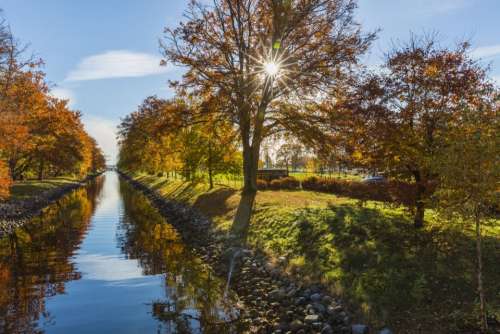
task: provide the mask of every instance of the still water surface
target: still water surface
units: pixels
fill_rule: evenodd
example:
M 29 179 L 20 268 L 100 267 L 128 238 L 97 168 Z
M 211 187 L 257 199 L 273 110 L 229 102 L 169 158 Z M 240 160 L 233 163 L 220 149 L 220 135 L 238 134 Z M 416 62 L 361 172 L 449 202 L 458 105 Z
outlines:
M 237 315 L 231 306 L 232 302 L 223 298 L 224 282 L 214 276 L 206 265 L 186 248 L 173 228 L 163 219 L 142 194 L 133 189 L 113 172 L 108 172 L 85 187 L 75 191 L 48 208 L 38 217 L 11 235 L 0 238 L 0 333 L 223 333 L 236 331 L 227 324 Z

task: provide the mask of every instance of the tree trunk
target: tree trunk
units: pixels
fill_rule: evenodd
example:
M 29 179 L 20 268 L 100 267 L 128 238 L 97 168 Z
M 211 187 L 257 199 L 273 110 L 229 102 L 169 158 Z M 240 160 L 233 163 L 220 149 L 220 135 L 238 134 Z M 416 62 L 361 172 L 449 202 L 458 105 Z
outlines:
M 209 152 L 208 161 L 208 165 L 209 183 L 209 189 L 213 189 L 214 185 L 213 184 L 213 176 L 212 159 L 212 145 L 211 141 L 209 141 L 208 154 Z
M 423 197 L 425 192 L 425 186 L 423 185 L 421 175 L 419 171 L 413 171 L 414 176 L 416 184 L 416 191 L 415 204 L 416 210 L 414 218 L 414 228 L 421 228 L 424 226 L 424 222 L 425 206 Z
M 43 159 L 42 159 L 39 164 L 38 175 L 38 180 L 43 180 L 44 176 L 44 163 Z
M 243 151 L 243 171 L 244 183 L 238 208 L 232 225 L 231 232 L 235 237 L 238 240 L 242 242 L 246 241 L 251 217 L 257 191 L 257 176 L 259 152 L 260 147 L 256 147 L 244 146 Z
M 475 217 L 476 241 L 476 246 L 477 268 L 477 289 L 479 297 L 480 303 L 480 320 L 481 328 L 482 332 L 487 333 L 488 329 L 486 314 L 486 304 L 484 290 L 483 286 L 482 271 L 482 249 L 481 226 L 481 222 L 480 215 L 478 210 L 476 210 Z

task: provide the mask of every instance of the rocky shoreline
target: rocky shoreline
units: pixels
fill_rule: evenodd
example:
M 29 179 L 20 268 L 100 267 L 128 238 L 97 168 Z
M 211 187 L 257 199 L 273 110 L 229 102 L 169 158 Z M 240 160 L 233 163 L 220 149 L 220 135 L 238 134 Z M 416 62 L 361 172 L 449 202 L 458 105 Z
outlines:
M 225 236 L 213 231 L 211 221 L 189 205 L 166 199 L 153 190 L 124 173 L 118 173 L 134 187 L 144 193 L 161 214 L 176 228 L 187 245 L 214 269 L 217 275 L 229 277 L 231 287 L 240 297 L 241 323 L 251 333 L 342 333 L 363 334 L 367 333 L 392 334 L 388 328 L 373 332 L 365 324 L 353 324 L 351 319 L 340 300 L 328 294 L 326 289 L 319 285 L 306 285 L 291 278 L 283 272 L 285 258 L 272 264 L 267 257 L 255 250 L 231 247 Z
M 90 180 L 101 174 L 87 176 L 85 179 L 68 184 L 39 194 L 28 199 L 22 200 L 8 201 L 0 203 L 0 236 L 11 233 L 17 228 L 23 225 L 29 221 L 34 217 L 40 214 L 43 209 L 55 202 L 65 195 L 85 185 Z

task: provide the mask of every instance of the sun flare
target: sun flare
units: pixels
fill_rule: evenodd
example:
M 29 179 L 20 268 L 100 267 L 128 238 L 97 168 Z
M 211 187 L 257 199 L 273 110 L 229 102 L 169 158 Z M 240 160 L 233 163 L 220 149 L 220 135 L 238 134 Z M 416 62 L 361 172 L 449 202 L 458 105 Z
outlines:
M 264 69 L 265 73 L 269 76 L 275 76 L 278 74 L 279 70 L 279 66 L 277 63 L 273 62 L 267 62 L 265 63 L 264 64 Z

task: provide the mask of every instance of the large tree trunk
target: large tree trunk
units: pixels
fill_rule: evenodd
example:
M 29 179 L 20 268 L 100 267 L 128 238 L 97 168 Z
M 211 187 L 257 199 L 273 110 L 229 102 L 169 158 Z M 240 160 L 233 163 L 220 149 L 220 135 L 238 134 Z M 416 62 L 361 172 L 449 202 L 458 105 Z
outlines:
M 480 320 L 481 328 L 482 332 L 487 333 L 488 329 L 486 314 L 486 304 L 484 290 L 483 286 L 482 271 L 482 249 L 481 226 L 481 220 L 479 210 L 476 210 L 475 217 L 476 241 L 476 246 L 477 268 L 477 289 L 479 297 L 480 303 Z
M 245 242 L 247 236 L 251 217 L 257 191 L 257 176 L 259 153 L 260 147 L 250 147 L 248 146 L 243 148 L 243 169 L 244 183 L 238 208 L 232 225 L 231 232 L 236 239 Z
M 414 219 L 414 224 L 415 228 L 422 228 L 424 224 L 425 205 L 424 202 L 425 186 L 424 186 L 420 171 L 413 171 L 414 176 L 416 184 L 416 192 L 415 205 L 416 209 Z

